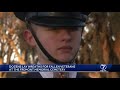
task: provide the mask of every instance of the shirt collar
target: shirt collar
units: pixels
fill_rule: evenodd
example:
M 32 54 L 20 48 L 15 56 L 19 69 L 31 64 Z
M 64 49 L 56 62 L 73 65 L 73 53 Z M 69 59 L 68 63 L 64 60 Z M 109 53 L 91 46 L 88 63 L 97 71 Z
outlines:
M 42 77 L 45 78 L 53 78 L 53 73 L 55 72 L 39 72 Z M 69 72 L 69 78 L 76 78 L 77 74 L 77 72 Z M 40 64 L 40 62 L 37 63 Z
M 43 78 L 53 78 L 53 73 L 55 72 L 39 72 Z M 69 78 L 76 78 L 77 74 L 77 72 L 69 72 Z

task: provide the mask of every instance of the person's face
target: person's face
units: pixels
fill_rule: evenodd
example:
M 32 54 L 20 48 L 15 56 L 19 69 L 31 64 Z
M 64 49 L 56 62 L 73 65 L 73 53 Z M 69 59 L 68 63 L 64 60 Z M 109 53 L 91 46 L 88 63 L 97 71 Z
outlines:
M 38 38 L 42 45 L 51 56 L 58 60 L 62 62 L 67 62 L 74 58 L 74 57 L 76 54 L 79 48 L 81 39 L 82 28 L 74 27 L 65 27 L 61 28 L 63 27 L 56 28 L 44 27 L 32 24 L 32 27 L 36 34 Z M 35 45 L 35 41 L 32 38 L 34 38 L 30 35 L 26 34 L 25 37 L 27 37 L 27 41 L 31 46 L 34 46 Z M 31 38 L 28 38 L 29 37 L 31 36 Z

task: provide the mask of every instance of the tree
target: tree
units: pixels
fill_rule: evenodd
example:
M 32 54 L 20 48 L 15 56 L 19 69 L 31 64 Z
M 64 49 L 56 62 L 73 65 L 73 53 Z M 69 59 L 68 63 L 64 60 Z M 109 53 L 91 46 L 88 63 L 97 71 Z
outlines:
M 81 58 L 79 59 L 79 63 L 86 64 L 86 63 L 89 64 L 120 64 L 120 38 L 119 34 L 120 32 L 119 27 L 120 19 L 120 13 L 112 12 L 114 13 L 108 12 L 92 12 L 89 17 L 86 25 L 84 33 L 84 37 L 80 51 L 81 52 L 80 54 Z M 108 78 L 111 77 L 119 77 L 120 75 L 120 74 L 116 72 L 108 73 L 93 73 L 89 72 L 91 73 L 86 73 L 84 74 L 91 76 L 89 77 L 94 77 L 98 76 L 99 78 L 102 77 Z M 87 31 L 89 32 L 86 32 Z

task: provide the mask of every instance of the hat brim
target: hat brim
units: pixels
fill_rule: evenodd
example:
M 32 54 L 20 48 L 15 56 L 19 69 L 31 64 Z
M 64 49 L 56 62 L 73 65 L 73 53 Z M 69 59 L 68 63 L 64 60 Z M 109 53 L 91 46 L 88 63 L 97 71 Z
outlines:
M 85 22 L 83 21 L 81 21 L 77 19 L 61 18 L 37 18 L 33 20 L 33 19 L 28 20 L 30 21 L 30 22 L 38 25 L 45 26 L 58 27 L 69 27 L 67 26 L 72 27 L 81 27 L 85 26 Z

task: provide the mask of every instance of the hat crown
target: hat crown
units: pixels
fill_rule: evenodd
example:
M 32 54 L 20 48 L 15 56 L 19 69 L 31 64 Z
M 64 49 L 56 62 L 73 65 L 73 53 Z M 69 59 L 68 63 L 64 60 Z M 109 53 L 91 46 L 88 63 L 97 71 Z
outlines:
M 29 19 L 33 17 L 60 17 L 71 18 L 82 19 L 86 19 L 86 15 L 90 14 L 87 12 L 14 12 L 16 16 L 17 17 L 22 20 L 24 21 L 26 18 Z
M 27 21 L 32 20 L 30 21 L 35 22 L 39 24 L 40 25 L 55 26 L 83 26 L 85 21 L 86 21 L 88 12 L 14 12 L 16 16 L 17 17 L 23 21 Z

